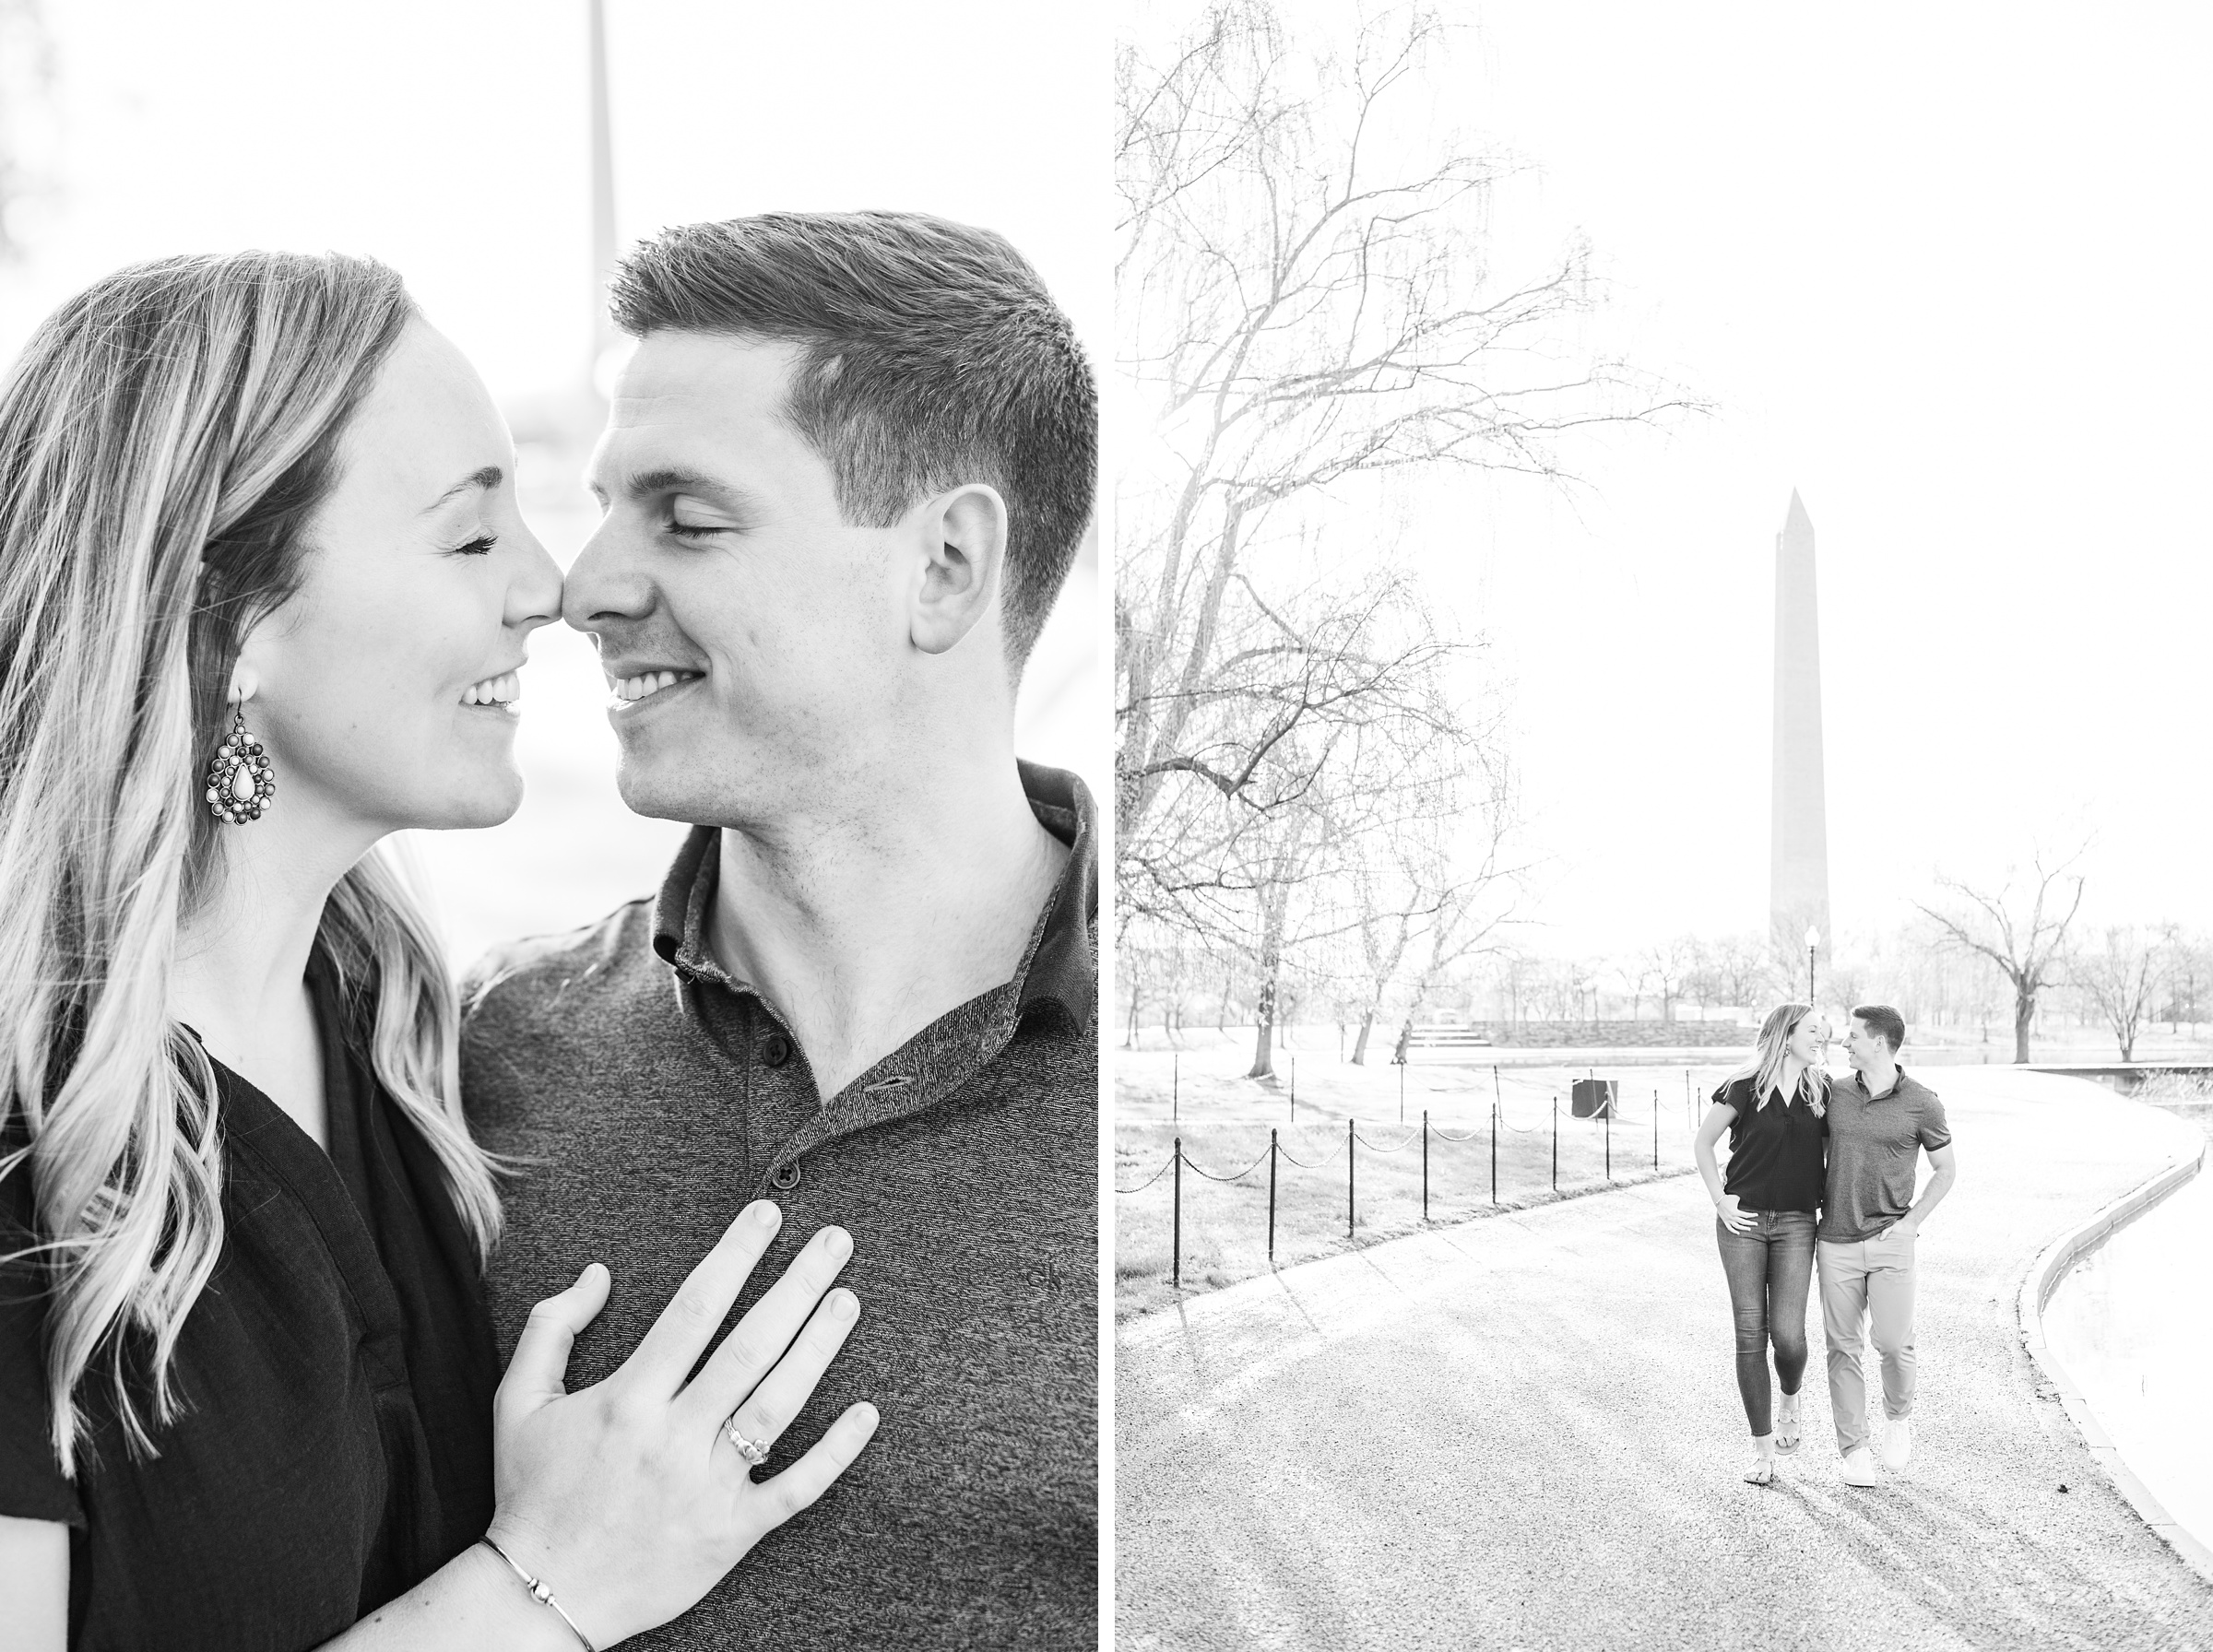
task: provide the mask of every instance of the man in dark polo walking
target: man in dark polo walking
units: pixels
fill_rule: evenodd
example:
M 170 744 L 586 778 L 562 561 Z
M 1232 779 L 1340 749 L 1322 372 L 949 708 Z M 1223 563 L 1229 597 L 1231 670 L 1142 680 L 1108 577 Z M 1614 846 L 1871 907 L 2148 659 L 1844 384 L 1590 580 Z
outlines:
M 522 1160 L 491 1283 L 503 1348 L 511 1348 L 531 1305 L 603 1260 L 614 1292 L 569 1361 L 572 1387 L 615 1368 L 739 1210 L 757 1197 L 783 1206 L 782 1234 L 737 1305 L 742 1313 L 820 1226 L 849 1230 L 858 1325 L 764 1469 L 782 1469 L 852 1401 L 872 1401 L 882 1418 L 873 1442 L 818 1505 L 771 1534 L 685 1616 L 633 1644 L 688 1647 L 1086 1646 L 1096 1636 L 1096 1231 L 1095 869 L 1092 802 L 1076 777 L 1015 761 L 1015 686 L 1089 520 L 1095 466 L 1095 389 L 1070 327 L 1026 263 L 999 236 L 913 214 L 779 215 L 670 230 L 630 256 L 613 285 L 615 319 L 637 338 L 589 477 L 607 515 L 569 572 L 563 618 L 598 639 L 621 750 L 618 788 L 633 811 L 694 825 L 659 891 L 581 931 L 495 952 L 466 995 L 464 1094 L 485 1145 Z
M 1906 1031 L 1896 1009 L 1872 1004 L 1853 1009 L 1845 1044 L 1853 1079 L 1829 1088 L 1827 1194 L 1816 1239 L 1831 1406 L 1845 1483 L 1861 1487 L 1877 1484 L 1863 1357 L 1864 1326 L 1878 1354 L 1887 1428 L 1880 1438 L 1881 1464 L 1895 1472 L 1911 1458 L 1915 1370 L 1913 1330 L 1916 1239 L 1920 1227 L 1954 1185 L 1956 1166 L 1944 1109 L 1936 1094 L 1907 1074 L 1895 1061 Z M 1916 1200 L 1916 1171 L 1924 1150 L 1933 1173 Z

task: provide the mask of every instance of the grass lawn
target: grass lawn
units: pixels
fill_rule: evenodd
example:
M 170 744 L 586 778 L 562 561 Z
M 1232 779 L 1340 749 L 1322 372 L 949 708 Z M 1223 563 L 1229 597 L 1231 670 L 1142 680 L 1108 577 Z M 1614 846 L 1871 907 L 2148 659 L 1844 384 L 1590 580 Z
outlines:
M 1423 1222 L 1422 1113 L 1428 1111 L 1427 1221 L 1459 1221 L 1691 1169 L 1690 1140 L 1706 1095 L 1742 1059 L 1726 1051 L 1698 1052 L 1696 1064 L 1522 1065 L 1538 1052 L 1501 1052 L 1496 1071 L 1482 1051 L 1418 1052 L 1408 1068 L 1388 1066 L 1389 1043 L 1369 1052 L 1377 1065 L 1356 1067 L 1338 1058 L 1334 1029 L 1300 1029 L 1303 1046 L 1280 1051 L 1274 1079 L 1250 1080 L 1251 1033 L 1184 1033 L 1184 1047 L 1115 1050 L 1117 1318 L 1124 1318 L 1278 1268 L 1416 1230 Z M 1569 1115 L 1569 1083 L 1592 1072 L 1617 1081 L 1621 1115 L 1607 1125 Z M 1182 1139 L 1180 1284 L 1171 1284 L 1175 1139 Z M 1274 1257 L 1268 1250 L 1270 1130 L 1277 1139 Z M 1493 1098 L 1498 1103 L 1494 1202 Z M 1347 1123 L 1353 1128 L 1349 1227 Z M 1557 1097 L 1556 1192 L 1553 1113 Z

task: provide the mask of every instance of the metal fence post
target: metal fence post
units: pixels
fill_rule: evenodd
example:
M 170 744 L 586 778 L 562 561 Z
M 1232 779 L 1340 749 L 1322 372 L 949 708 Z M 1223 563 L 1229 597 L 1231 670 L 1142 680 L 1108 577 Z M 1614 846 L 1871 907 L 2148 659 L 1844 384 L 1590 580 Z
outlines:
M 1552 1189 L 1557 1193 L 1558 1101 L 1556 1093 L 1553 1099 L 1552 1118 Z
M 1494 1206 L 1497 1205 L 1497 1133 L 1499 1122 L 1498 1103 L 1495 1099 L 1491 1117 L 1490 1146 L 1490 1198 Z
M 1611 1182 L 1611 1125 L 1615 1110 L 1610 1096 L 1605 1108 L 1604 1136 L 1605 1141 L 1605 1175 L 1607 1182 Z
M 1181 1164 L 1180 1137 L 1177 1136 L 1174 1141 L 1172 1244 L 1172 1287 L 1180 1287 L 1180 1177 Z
M 1425 1108 L 1422 1114 L 1422 1165 L 1423 1186 L 1423 1221 L 1427 1221 L 1428 1192 L 1429 1188 L 1428 1167 L 1428 1110 Z
M 1660 1167 L 1660 1137 L 1658 1113 L 1660 1099 L 1658 1091 L 1655 1087 L 1652 1097 L 1653 1115 L 1653 1167 L 1656 1174 Z
M 1277 1162 L 1278 1145 L 1276 1129 L 1272 1127 L 1271 1132 L 1267 1255 L 1272 1264 L 1275 1226 Z
M 1348 1238 L 1354 1237 L 1355 1222 L 1355 1125 L 1354 1120 L 1348 1117 Z

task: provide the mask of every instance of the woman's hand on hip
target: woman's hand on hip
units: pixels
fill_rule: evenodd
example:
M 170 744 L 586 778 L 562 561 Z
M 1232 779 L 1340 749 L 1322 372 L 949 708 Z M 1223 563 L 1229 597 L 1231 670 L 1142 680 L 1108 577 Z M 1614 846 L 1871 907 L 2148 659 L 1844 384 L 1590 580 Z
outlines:
M 858 1304 L 849 1292 L 830 1288 L 852 1249 L 849 1234 L 834 1227 L 821 1230 L 702 1365 L 699 1361 L 781 1223 L 775 1204 L 750 1204 L 687 1279 L 623 1365 L 602 1382 L 570 1395 L 562 1382 L 574 1339 L 605 1305 L 610 1280 L 597 1263 L 572 1288 L 535 1307 L 495 1398 L 495 1541 L 547 1587 L 594 1645 L 604 1647 L 673 1618 L 695 1603 L 766 1533 L 812 1504 L 857 1457 L 878 1425 L 874 1407 L 850 1406 L 799 1460 L 773 1478 L 756 1482 L 730 1429 L 763 1451 L 791 1423 L 856 1322 Z
M 1738 1195 L 1724 1193 L 1716 1202 L 1717 1214 L 1722 1223 L 1729 1231 L 1736 1233 L 1750 1233 L 1757 1225 L 1754 1214 L 1742 1210 Z

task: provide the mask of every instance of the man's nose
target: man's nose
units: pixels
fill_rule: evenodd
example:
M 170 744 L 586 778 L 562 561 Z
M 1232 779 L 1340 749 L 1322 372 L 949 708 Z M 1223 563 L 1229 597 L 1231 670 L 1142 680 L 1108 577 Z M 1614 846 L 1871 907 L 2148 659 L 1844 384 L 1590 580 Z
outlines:
M 651 608 L 653 588 L 639 568 L 614 513 L 610 513 L 589 537 L 570 567 L 562 599 L 562 617 L 568 625 L 581 631 L 593 631 L 607 620 L 637 618 Z

